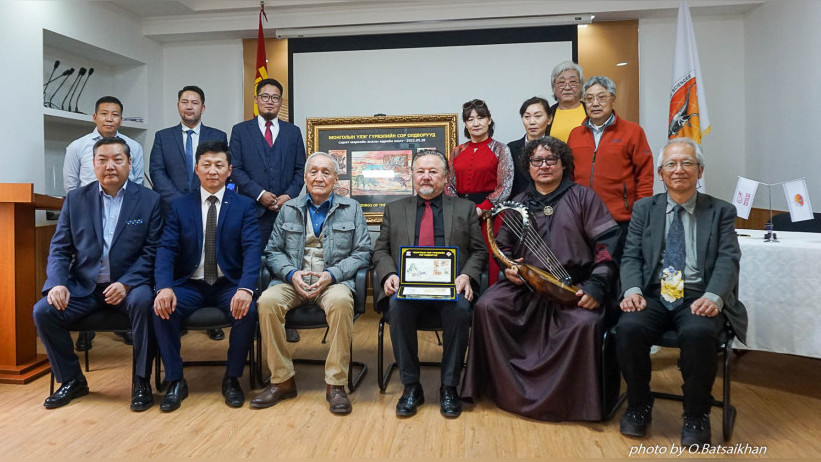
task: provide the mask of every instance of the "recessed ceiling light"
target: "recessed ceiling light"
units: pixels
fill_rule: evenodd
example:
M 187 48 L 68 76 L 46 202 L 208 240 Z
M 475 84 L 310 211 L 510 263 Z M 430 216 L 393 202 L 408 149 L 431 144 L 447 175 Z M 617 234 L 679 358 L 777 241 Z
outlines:
M 617 67 L 620 67 L 628 65 L 628 62 L 621 62 L 616 64 Z

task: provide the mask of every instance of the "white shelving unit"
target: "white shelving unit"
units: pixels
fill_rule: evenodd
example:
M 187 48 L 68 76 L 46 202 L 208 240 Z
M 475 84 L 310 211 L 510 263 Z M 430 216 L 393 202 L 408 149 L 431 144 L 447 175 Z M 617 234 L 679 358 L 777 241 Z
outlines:
M 51 195 L 64 195 L 63 178 L 63 163 L 66 146 L 76 139 L 92 131 L 95 127 L 92 117 L 96 100 L 102 96 L 109 95 L 115 96 L 123 102 L 123 117 L 146 117 L 148 89 L 146 64 L 134 58 L 122 55 L 91 44 L 44 29 L 43 34 L 43 82 L 44 84 L 54 68 L 55 59 L 61 62 L 54 75 L 58 75 L 72 66 L 75 70 L 52 99 L 56 86 L 49 86 L 46 97 L 51 99 L 53 104 L 60 105 L 65 100 L 72 82 L 78 77 L 80 68 L 94 69 L 88 80 L 76 106 L 81 113 L 47 107 L 43 107 L 44 143 L 45 193 Z M 146 140 L 147 122 L 123 121 L 119 131 L 143 144 Z M 66 104 L 66 109 L 72 105 Z

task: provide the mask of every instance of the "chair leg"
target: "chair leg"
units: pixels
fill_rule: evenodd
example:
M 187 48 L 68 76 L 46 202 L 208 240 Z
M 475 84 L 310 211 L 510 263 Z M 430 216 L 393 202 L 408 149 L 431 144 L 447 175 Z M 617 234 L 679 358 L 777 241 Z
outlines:
M 51 371 L 50 376 L 50 395 L 54 393 L 55 380 L 53 371 Z
M 326 327 L 326 330 L 324 334 L 323 338 L 321 342 L 322 344 L 326 344 L 327 337 L 329 332 L 329 327 L 330 326 Z
M 442 346 L 443 344 L 438 330 L 434 330 L 437 340 L 438 346 Z
M 390 364 L 386 372 L 384 369 L 384 330 L 385 322 L 384 317 L 380 319 L 378 328 L 377 363 L 378 370 L 377 371 L 378 376 L 377 377 L 378 385 L 381 393 L 385 393 L 386 388 L 396 364 L 395 362 Z
M 87 348 L 84 353 L 85 357 L 85 370 L 86 372 L 90 372 L 89 359 L 89 352 Z
M 724 354 L 723 395 L 722 418 L 723 436 L 725 441 L 731 440 L 736 414 L 736 410 L 731 404 L 731 371 L 732 341 L 730 340 L 725 343 Z
M 257 372 L 256 367 L 257 363 L 255 358 L 255 354 L 253 340 L 252 338 L 252 344 L 249 348 L 249 386 L 251 390 L 255 388 Z
M 351 342 L 350 351 L 350 356 L 348 376 L 348 386 L 350 393 L 354 393 L 363 379 L 366 374 L 368 369 L 367 364 L 357 361 L 353 361 L 353 353 L 352 344 Z M 359 372 L 355 375 L 353 373 L 355 367 L 359 368 Z

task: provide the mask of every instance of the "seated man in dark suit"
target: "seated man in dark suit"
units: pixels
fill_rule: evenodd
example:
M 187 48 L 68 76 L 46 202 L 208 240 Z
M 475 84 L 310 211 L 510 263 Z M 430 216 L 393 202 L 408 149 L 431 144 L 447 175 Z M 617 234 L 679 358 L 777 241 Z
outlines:
M 162 411 L 176 411 L 189 392 L 183 375 L 180 351 L 180 332 L 182 320 L 205 305 L 213 305 L 227 313 L 233 318 L 229 342 L 226 371 L 222 384 L 226 405 L 239 408 L 244 402 L 244 394 L 237 380 L 242 374 L 256 325 L 257 315 L 253 295 L 260 268 L 259 236 L 253 201 L 224 188 L 226 181 L 231 174 L 231 155 L 225 142 L 209 141 L 200 144 L 197 150 L 195 170 L 201 185 L 199 189 L 172 202 L 157 252 L 155 275 L 157 295 L 154 301 L 154 324 L 161 356 L 164 363 L 169 386 L 161 404 Z
M 425 399 L 419 378 L 417 328 L 420 316 L 426 312 L 433 312 L 441 317 L 443 329 L 443 351 L 440 394 L 442 414 L 447 417 L 458 417 L 461 413 L 461 404 L 457 389 L 467 346 L 472 316 L 472 302 L 488 258 L 475 210 L 475 204 L 468 200 L 443 195 L 447 175 L 448 165 L 444 155 L 436 151 L 422 151 L 414 157 L 412 164 L 413 185 L 418 196 L 405 198 L 389 203 L 385 209 L 379 235 L 374 248 L 373 260 L 376 276 L 374 287 L 378 311 L 382 311 L 390 324 L 390 335 L 404 390 L 396 408 L 397 417 L 413 416 Z M 458 301 L 417 301 L 399 300 L 392 296 L 398 289 L 399 248 L 403 246 L 458 246 L 458 275 L 455 281 Z
M 154 189 L 162 196 L 164 214 L 169 212 L 171 202 L 198 189 L 200 185 L 199 179 L 194 171 L 194 155 L 200 142 L 211 141 L 227 142 L 227 136 L 225 132 L 204 125 L 201 121 L 202 114 L 206 109 L 204 91 L 197 86 L 190 85 L 182 88 L 178 93 L 177 107 L 182 123 L 156 132 L 149 160 L 149 170 Z M 225 338 L 222 329 L 211 329 L 207 333 L 212 340 L 221 340 Z
M 617 356 L 627 386 L 628 408 L 621 421 L 620 432 L 628 436 L 643 437 L 651 420 L 653 401 L 649 385 L 651 374 L 649 350 L 660 334 L 671 329 L 677 330 L 681 349 L 679 364 L 683 378 L 683 424 L 681 442 L 683 446 L 710 444 L 711 438 L 710 420 L 711 392 L 717 370 L 717 347 L 725 322 L 729 321 L 739 339 L 744 341 L 747 323 L 746 309 L 737 298 L 740 252 L 734 226 L 737 211 L 731 204 L 696 191 L 704 169 L 704 160 L 700 145 L 688 138 L 675 138 L 668 142 L 658 160 L 657 171 L 668 192 L 639 200 L 634 207 L 621 263 L 620 275 L 624 297 L 620 305 L 623 312 L 617 326 Z
M 154 260 L 162 225 L 162 214 L 159 194 L 128 180 L 131 165 L 130 148 L 124 139 L 114 137 L 100 139 L 93 146 L 93 165 L 97 181 L 69 192 L 66 196 L 50 249 L 47 266 L 47 279 L 43 288 L 44 298 L 35 304 L 33 315 L 38 334 L 44 345 L 55 377 L 63 385 L 44 401 L 45 408 L 56 408 L 66 405 L 73 399 L 88 394 L 89 388 L 73 349 L 72 341 L 66 325 L 97 310 L 119 310 L 127 312 L 131 320 L 133 336 L 134 362 L 131 409 L 137 411 L 145 410 L 153 405 L 150 376 L 155 345 L 151 319 L 152 283 Z

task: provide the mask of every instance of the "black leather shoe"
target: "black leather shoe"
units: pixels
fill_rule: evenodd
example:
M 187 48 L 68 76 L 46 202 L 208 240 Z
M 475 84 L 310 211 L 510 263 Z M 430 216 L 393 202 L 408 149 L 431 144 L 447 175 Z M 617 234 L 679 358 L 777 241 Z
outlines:
M 223 380 L 222 385 L 222 393 L 225 398 L 225 402 L 228 406 L 236 408 L 243 406 L 245 399 L 243 392 L 236 377 L 229 377 L 225 376 Z
M 126 345 L 133 345 L 133 339 L 132 332 L 130 331 L 126 331 L 124 332 L 115 332 L 116 335 L 121 338 Z
M 225 337 L 224 331 L 220 328 L 215 328 L 217 329 L 211 329 L 207 330 L 207 333 L 210 339 L 216 341 L 223 340 Z
M 396 415 L 399 417 L 409 417 L 415 415 L 419 406 L 424 403 L 424 394 L 420 383 L 417 383 L 409 385 L 405 385 L 403 393 L 396 406 Z
M 78 335 L 75 345 L 75 349 L 78 351 L 89 351 L 92 347 L 92 340 L 96 335 L 96 331 L 81 331 Z
M 165 412 L 170 412 L 179 408 L 182 402 L 188 395 L 188 388 L 185 379 L 181 379 L 179 380 L 170 382 L 168 385 L 168 389 L 161 402 L 161 410 Z
M 652 412 L 653 402 L 651 398 L 650 402 L 635 406 L 628 407 L 620 422 L 620 431 L 623 435 L 635 437 L 645 437 L 648 424 L 652 421 Z
M 44 405 L 45 408 L 50 409 L 58 408 L 70 403 L 74 399 L 87 395 L 89 392 L 88 384 L 85 378 L 82 374 L 77 377 L 61 384 L 58 390 L 56 391 L 45 400 Z
M 690 416 L 685 414 L 683 417 L 684 423 L 682 428 L 681 443 L 682 447 L 688 447 L 694 445 L 702 446 L 711 443 L 711 433 L 710 414 L 705 414 Z
M 143 378 L 136 376 L 133 379 L 130 409 L 133 411 L 143 411 L 148 409 L 153 406 L 154 400 L 150 383 L 150 379 Z
M 292 343 L 296 343 L 300 341 L 300 336 L 297 330 L 295 329 L 286 329 L 286 341 Z
M 460 416 L 462 411 L 462 404 L 456 388 L 451 386 L 442 386 L 440 389 L 440 395 L 441 407 L 440 411 L 443 416 L 449 418 L 455 418 Z

